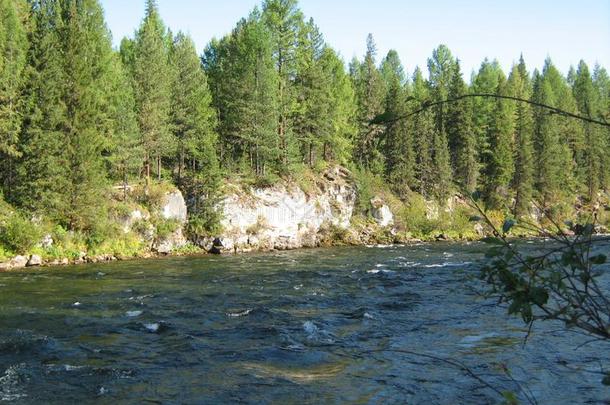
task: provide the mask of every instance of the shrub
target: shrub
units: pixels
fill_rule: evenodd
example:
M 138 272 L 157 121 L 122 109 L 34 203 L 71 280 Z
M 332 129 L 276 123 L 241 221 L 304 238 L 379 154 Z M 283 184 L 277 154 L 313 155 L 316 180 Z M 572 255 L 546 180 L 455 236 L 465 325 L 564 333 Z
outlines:
M 201 237 L 216 236 L 222 233 L 221 214 L 215 210 L 206 209 L 190 217 L 187 226 L 187 233 L 190 237 L 195 239 Z
M 42 238 L 42 227 L 33 223 L 20 213 L 15 213 L 0 223 L 0 244 L 20 254 L 24 254 L 27 253 L 39 243 Z
M 160 239 L 164 239 L 168 237 L 180 228 L 181 224 L 180 222 L 174 219 L 157 219 L 155 222 L 156 237 Z
M 14 255 L 14 253 L 10 251 L 6 248 L 4 246 L 0 245 L 0 262 L 5 261 L 13 257 Z
M 392 194 L 388 190 L 383 178 L 365 170 L 356 168 L 353 171 L 354 176 L 357 187 L 358 197 L 356 205 L 356 212 L 363 214 L 368 212 L 370 208 L 370 200 L 377 196 L 383 196 Z
M 270 173 L 264 176 L 257 176 L 253 178 L 250 182 L 251 186 L 257 189 L 264 189 L 273 187 L 281 181 L 280 177 L 272 173 Z
M 436 229 L 438 225 L 436 220 L 427 219 L 427 204 L 425 200 L 421 195 L 414 194 L 410 196 L 408 203 L 404 205 L 402 210 L 397 214 L 397 219 L 405 228 L 409 232 L 416 236 L 422 237 L 428 235 Z

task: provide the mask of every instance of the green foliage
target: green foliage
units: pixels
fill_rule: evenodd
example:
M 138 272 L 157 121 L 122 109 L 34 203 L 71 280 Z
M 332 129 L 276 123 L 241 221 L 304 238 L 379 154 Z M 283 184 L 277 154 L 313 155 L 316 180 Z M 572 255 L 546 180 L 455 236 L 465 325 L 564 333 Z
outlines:
M 447 234 L 470 238 L 472 227 L 460 209 L 446 214 L 444 206 L 455 190 L 480 191 L 488 206 L 508 212 L 520 219 L 529 217 L 534 199 L 554 217 L 566 219 L 573 215 L 576 202 L 595 206 L 610 184 L 610 131 L 601 126 L 580 122 L 525 103 L 485 97 L 462 99 L 470 93 L 498 94 L 530 100 L 594 119 L 606 118 L 610 109 L 610 79 L 606 70 L 597 64 L 591 71 L 583 61 L 564 78 L 548 59 L 543 69 L 530 77 L 522 57 L 506 79 L 498 62 L 485 60 L 469 85 L 464 81 L 458 61 L 445 45 L 437 46 L 428 61 L 428 80 L 419 68 L 408 78 L 397 53 L 391 50 L 378 65 L 376 45 L 369 35 L 365 57 L 352 60 L 347 71 L 343 60 L 326 41 L 313 19 L 306 20 L 296 0 L 266 0 L 223 38 L 211 40 L 200 60 L 192 40 L 181 32 L 174 36 L 164 25 L 155 0 L 147 0 L 145 16 L 133 39 L 122 39 L 119 53 L 113 50 L 99 0 L 0 0 L 0 192 L 21 214 L 21 219 L 42 217 L 65 230 L 50 255 L 78 256 L 82 250 L 137 251 L 137 245 L 121 236 L 116 223 L 132 205 L 141 204 L 152 214 L 159 209 L 165 193 L 176 186 L 150 183 L 150 173 L 156 169 L 158 179 L 172 180 L 189 201 L 191 235 L 214 235 L 220 232 L 217 208 L 222 196 L 221 184 L 224 176 L 237 176 L 258 187 L 272 187 L 282 178 L 298 184 L 307 194 L 317 191 L 316 177 L 332 163 L 354 167 L 359 190 L 357 213 L 366 215 L 372 197 L 381 196 L 390 203 L 407 230 L 417 235 Z M 28 231 L 8 226 L 2 256 L 29 247 Z M 428 219 L 415 192 L 439 206 L 439 218 Z M 19 216 L 0 215 L 2 221 L 20 221 Z M 600 211 L 599 220 L 609 222 L 607 213 Z M 123 200 L 123 207 L 110 200 Z
M 220 158 L 223 166 L 233 170 L 243 164 L 258 176 L 264 176 L 275 169 L 281 154 L 277 137 L 279 98 L 277 92 L 279 76 L 275 69 L 272 37 L 261 18 L 260 14 L 256 9 L 248 18 L 240 21 L 231 34 L 219 41 L 214 39 L 206 48 L 203 59 L 206 71 L 210 80 L 210 87 L 213 97 L 213 104 L 218 111 L 220 120 L 219 131 L 222 152 Z
M 171 135 L 170 120 L 171 96 L 171 88 L 173 84 L 173 73 L 169 61 L 169 42 L 166 38 L 168 34 L 159 15 L 157 4 L 155 0 L 147 0 L 146 7 L 146 15 L 136 35 L 133 51 L 133 66 L 129 68 L 133 76 L 138 123 L 145 155 L 147 179 L 150 175 L 151 166 L 156 159 L 158 180 L 161 180 L 161 159 L 173 152 L 175 146 Z M 125 59 L 130 60 L 130 55 L 126 55 Z
M 377 50 L 372 35 L 367 36 L 367 51 L 362 63 L 356 61 L 350 66 L 351 76 L 356 95 L 357 105 L 356 119 L 359 124 L 354 146 L 355 160 L 360 166 L 377 174 L 383 174 L 385 164 L 381 150 L 382 133 L 383 127 L 374 120 L 384 112 L 385 85 L 381 74 L 376 65 L 376 56 Z
M 22 126 L 22 119 L 21 108 L 24 100 L 20 97 L 24 82 L 24 72 L 26 65 L 26 58 L 28 46 L 27 34 L 25 24 L 26 16 L 22 12 L 26 4 L 24 0 L 0 0 L 0 188 L 9 198 L 12 191 L 14 172 L 13 164 L 15 159 L 20 156 L 19 139 Z
M 3 246 L 11 251 L 21 254 L 25 254 L 32 250 L 42 239 L 42 234 L 41 225 L 33 222 L 20 213 L 14 213 L 0 222 L 0 246 Z
M 477 183 L 479 175 L 479 166 L 476 145 L 476 135 L 472 126 L 471 103 L 469 99 L 463 99 L 451 104 L 447 106 L 447 117 L 446 128 L 451 155 L 452 167 L 454 168 L 455 180 L 462 184 L 462 188 L 467 192 L 472 193 L 477 187 Z M 456 61 L 453 65 L 453 69 L 451 81 L 448 92 L 449 99 L 457 99 L 468 93 L 468 88 L 462 77 L 459 61 Z
M 171 219 L 166 219 L 158 218 L 153 221 L 155 227 L 155 231 L 156 237 L 160 240 L 166 239 L 168 237 L 178 230 L 181 226 L 181 223 L 179 221 Z
M 216 237 L 221 234 L 222 230 L 221 219 L 217 213 L 213 211 L 208 211 L 212 214 L 208 216 L 203 215 L 191 216 L 187 225 L 186 230 L 189 237 L 194 240 L 204 237 Z
M 388 186 L 382 177 L 374 174 L 366 170 L 357 168 L 352 171 L 356 185 L 358 197 L 355 209 L 358 214 L 367 214 L 371 207 L 371 200 L 377 196 L 381 196 L 385 194 L 389 194 Z
M 498 237 L 484 240 L 492 246 L 486 253 L 489 263 L 481 269 L 481 277 L 489 286 L 488 294 L 499 298 L 501 302 L 508 304 L 508 314 L 520 315 L 525 323 L 531 324 L 536 320 L 558 320 L 564 322 L 567 327 L 575 327 L 588 334 L 604 339 L 610 339 L 610 329 L 608 323 L 608 307 L 598 303 L 607 303 L 608 299 L 598 280 L 603 273 L 601 268 L 607 261 L 607 256 L 596 249 L 596 241 L 592 235 L 594 224 L 578 225 L 576 238 L 569 237 L 558 227 L 553 234 L 546 233 L 547 237 L 553 240 L 553 244 L 541 253 L 530 253 L 510 242 L 503 236 L 517 224 L 514 220 L 506 220 L 500 231 L 488 218 L 485 213 L 481 211 Z

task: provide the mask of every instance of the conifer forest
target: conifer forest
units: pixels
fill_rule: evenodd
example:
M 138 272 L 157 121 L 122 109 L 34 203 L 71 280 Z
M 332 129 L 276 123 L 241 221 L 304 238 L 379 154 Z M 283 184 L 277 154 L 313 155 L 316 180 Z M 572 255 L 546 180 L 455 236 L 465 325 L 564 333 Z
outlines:
M 518 54 L 510 71 L 504 71 L 496 60 L 486 58 L 472 75 L 462 70 L 459 57 L 443 44 L 432 50 L 427 64 L 407 74 L 395 50 L 379 56 L 373 36 L 366 38 L 366 54 L 347 62 L 327 43 L 317 24 L 302 13 L 296 0 L 266 0 L 237 23 L 229 35 L 211 40 L 200 56 L 190 36 L 166 28 L 155 0 L 146 0 L 146 12 L 137 31 L 114 48 L 99 0 L 0 0 L 0 206 L 5 218 L 2 244 L 19 250 L 9 221 L 40 221 L 83 236 L 91 245 L 105 236 L 111 203 L 108 196 L 118 187 L 171 183 L 199 203 L 189 204 L 191 222 L 203 229 L 213 230 L 218 219 L 212 212 L 227 179 L 240 179 L 264 186 L 339 164 L 362 177 L 382 181 L 397 198 L 407 203 L 415 195 L 441 203 L 456 193 L 471 193 L 486 207 L 518 217 L 529 214 L 533 203 L 567 213 L 576 205 L 595 205 L 610 185 L 610 128 L 606 125 L 610 112 L 610 78 L 605 67 L 581 62 L 564 75 L 549 57 L 541 67 L 532 67 Z M 575 120 L 548 107 L 589 119 Z

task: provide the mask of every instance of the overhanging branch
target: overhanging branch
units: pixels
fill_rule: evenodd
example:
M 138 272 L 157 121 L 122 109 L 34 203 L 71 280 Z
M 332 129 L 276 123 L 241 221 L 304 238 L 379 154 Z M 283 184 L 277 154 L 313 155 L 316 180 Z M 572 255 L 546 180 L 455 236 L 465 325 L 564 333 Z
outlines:
M 610 127 L 610 123 L 605 120 L 600 120 L 568 112 L 558 108 L 530 100 L 518 98 L 519 97 L 482 93 L 475 93 L 471 94 L 467 94 L 457 97 L 440 101 L 432 102 L 427 102 L 419 109 L 411 112 L 407 114 L 389 119 L 382 119 L 380 123 L 390 123 L 399 121 L 419 114 L 433 107 L 445 104 L 453 103 L 468 98 L 487 98 L 502 99 L 526 103 L 541 108 L 543 108 L 559 115 L 607 127 Z

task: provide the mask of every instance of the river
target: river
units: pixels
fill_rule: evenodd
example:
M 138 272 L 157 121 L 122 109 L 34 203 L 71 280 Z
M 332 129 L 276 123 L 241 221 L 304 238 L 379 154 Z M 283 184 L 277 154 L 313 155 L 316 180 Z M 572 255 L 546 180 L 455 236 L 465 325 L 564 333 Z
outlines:
M 374 404 L 427 403 L 432 404 L 499 403 L 498 394 L 467 373 L 441 359 L 460 362 L 492 387 L 515 392 L 524 400 L 521 389 L 529 390 L 541 404 L 609 403 L 610 389 L 601 385 L 600 366 L 610 367 L 610 345 L 601 342 L 578 347 L 588 339 L 564 330 L 561 324 L 537 323 L 527 344 L 522 345 L 526 331 L 522 322 L 476 294 L 480 284 L 474 279 L 486 247 L 480 243 L 438 243 L 413 246 L 339 248 L 220 257 L 174 258 L 5 273 L 0 273 L 0 402 L 29 403 L 249 403 L 310 404 L 331 403 Z

